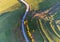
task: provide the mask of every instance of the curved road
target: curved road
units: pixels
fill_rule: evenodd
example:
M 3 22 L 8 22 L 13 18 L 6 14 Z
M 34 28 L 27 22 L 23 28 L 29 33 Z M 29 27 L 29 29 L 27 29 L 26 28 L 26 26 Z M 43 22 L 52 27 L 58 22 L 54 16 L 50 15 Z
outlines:
M 20 1 L 26 5 L 26 10 L 24 15 L 22 19 L 22 30 L 24 37 L 26 41 L 27 42 L 29 42 L 28 38 L 24 29 L 24 21 L 27 14 L 29 10 L 29 6 L 28 3 L 27 3 L 23 0 L 18 0 Z

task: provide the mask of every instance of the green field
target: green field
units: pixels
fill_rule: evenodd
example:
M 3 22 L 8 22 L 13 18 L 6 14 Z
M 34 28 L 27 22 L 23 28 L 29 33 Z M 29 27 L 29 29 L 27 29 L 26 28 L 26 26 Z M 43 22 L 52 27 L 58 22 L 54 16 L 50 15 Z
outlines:
M 32 18 L 32 16 L 35 11 L 37 13 L 38 11 L 45 11 L 46 9 L 49 9 L 50 7 L 53 6 L 56 2 L 59 2 L 60 0 L 26 0 L 26 1 L 30 5 L 30 10 L 27 16 L 26 19 L 28 21 L 29 30 L 31 32 L 32 36 L 35 41 L 35 42 L 60 42 L 60 31 L 59 28 L 60 28 L 60 24 L 59 27 L 56 26 L 56 23 L 55 20 L 57 20 L 57 21 L 60 20 L 60 11 L 56 13 L 56 15 L 51 15 L 50 17 L 48 17 L 48 19 L 45 18 L 44 19 L 40 19 L 40 18 Z M 25 42 L 25 40 L 23 36 L 21 31 L 21 20 L 24 14 L 26 8 L 25 5 L 22 3 L 21 2 L 13 6 L 8 8 L 6 12 L 1 13 L 2 15 L 0 15 L 0 42 Z M 29 40 L 31 41 L 31 38 L 29 37 L 28 33 L 27 36 L 29 37 Z M 33 30 L 35 31 L 33 32 Z M 9 10 L 11 10 L 9 11 Z M 27 33 L 27 31 L 26 32 Z M 55 13 L 54 13 L 55 14 Z M 27 28 L 27 27 L 26 27 Z M 25 29 L 26 30 L 26 29 Z

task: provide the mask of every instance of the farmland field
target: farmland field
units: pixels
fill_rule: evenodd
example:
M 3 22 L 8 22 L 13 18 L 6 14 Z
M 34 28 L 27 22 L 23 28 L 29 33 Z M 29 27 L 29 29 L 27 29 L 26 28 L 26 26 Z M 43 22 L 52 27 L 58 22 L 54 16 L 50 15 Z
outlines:
M 25 0 L 29 5 L 30 8 L 28 13 L 27 14 L 26 18 L 25 16 L 24 25 L 24 29 L 29 41 L 30 42 L 60 42 L 60 0 Z M 24 3 L 20 2 L 17 0 L 2 0 L 4 1 L 1 0 L 0 3 L 0 42 L 26 42 L 26 41 L 23 34 L 22 29 L 22 24 L 21 26 L 22 22 L 22 19 L 24 15 L 26 9 L 26 5 Z M 57 6 L 54 6 L 58 8 L 52 8 L 50 11 L 49 9 L 55 5 L 58 4 Z M 48 10 L 49 11 L 47 14 L 46 11 Z M 45 14 L 46 13 L 46 16 Z M 41 15 L 42 14 L 44 15 Z

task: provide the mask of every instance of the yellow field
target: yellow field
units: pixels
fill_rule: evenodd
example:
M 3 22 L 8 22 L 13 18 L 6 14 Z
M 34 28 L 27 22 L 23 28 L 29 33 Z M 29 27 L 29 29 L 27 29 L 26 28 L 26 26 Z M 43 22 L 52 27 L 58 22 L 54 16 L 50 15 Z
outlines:
M 38 4 L 44 1 L 42 0 L 26 0 L 26 1 L 30 6 L 30 10 L 34 10 L 32 9 L 37 10 L 38 10 Z
M 0 0 L 0 14 L 2 12 L 8 8 L 12 6 L 17 3 L 19 2 L 16 0 Z

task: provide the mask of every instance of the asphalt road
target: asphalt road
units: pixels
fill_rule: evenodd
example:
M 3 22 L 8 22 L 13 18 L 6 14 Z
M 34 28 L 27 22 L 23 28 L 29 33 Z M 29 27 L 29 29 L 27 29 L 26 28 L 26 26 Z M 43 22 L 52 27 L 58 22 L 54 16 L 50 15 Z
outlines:
M 24 21 L 27 14 L 29 10 L 29 4 L 27 3 L 23 0 L 18 0 L 20 1 L 26 5 L 26 10 L 24 16 L 22 18 L 22 25 L 21 23 L 22 28 L 22 32 L 26 41 L 27 42 L 29 42 L 28 38 L 25 31 L 24 25 Z

